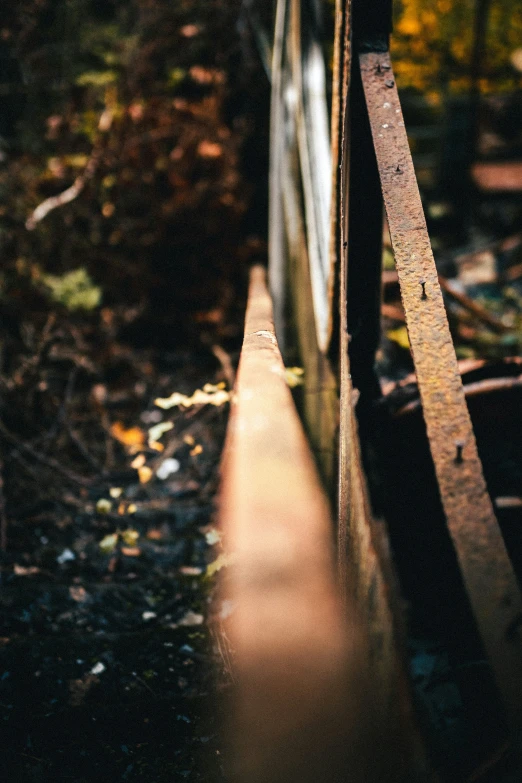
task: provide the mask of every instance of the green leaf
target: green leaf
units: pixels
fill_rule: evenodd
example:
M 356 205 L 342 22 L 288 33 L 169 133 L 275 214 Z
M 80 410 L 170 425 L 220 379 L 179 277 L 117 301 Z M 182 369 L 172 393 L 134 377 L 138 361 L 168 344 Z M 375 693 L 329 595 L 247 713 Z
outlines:
M 389 248 L 385 246 L 382 253 L 382 261 L 383 269 L 387 271 L 391 271 L 395 269 L 395 260 L 393 251 Z
M 184 80 L 187 74 L 186 70 L 182 68 L 177 67 L 170 70 L 168 74 L 168 85 L 175 88 Z
M 101 288 L 95 285 L 84 266 L 60 276 L 48 275 L 43 275 L 42 279 L 44 283 L 50 290 L 50 295 L 53 300 L 62 304 L 68 309 L 72 311 L 81 309 L 88 310 L 92 310 L 99 306 L 102 295 Z
M 297 367 L 286 367 L 285 370 L 285 379 L 287 384 L 290 388 L 294 388 L 304 383 L 304 372 L 303 368 Z

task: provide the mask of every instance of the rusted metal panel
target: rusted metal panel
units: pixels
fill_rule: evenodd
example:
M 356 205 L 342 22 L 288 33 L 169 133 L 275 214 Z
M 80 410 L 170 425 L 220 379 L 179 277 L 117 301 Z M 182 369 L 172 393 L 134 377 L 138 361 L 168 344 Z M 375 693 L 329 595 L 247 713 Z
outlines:
M 234 778 L 243 783 L 305 783 L 314 781 L 351 781 L 355 783 L 382 780 L 382 750 L 375 747 L 379 731 L 379 716 L 373 709 L 364 638 L 355 621 L 354 605 L 342 608 L 335 581 L 332 523 L 327 502 L 286 381 L 272 321 L 272 307 L 262 268 L 253 268 L 243 343 L 223 463 L 220 520 L 227 551 L 233 555 L 234 563 L 222 571 L 221 594 L 234 609 L 224 623 L 237 682 L 230 704 Z
M 386 741 L 389 746 L 387 774 L 384 779 L 397 780 L 432 780 L 420 738 L 415 726 L 409 690 L 405 673 L 397 595 L 391 570 L 386 533 L 382 524 L 372 519 L 361 458 L 358 428 L 354 410 L 358 392 L 354 391 L 350 369 L 348 325 L 348 279 L 350 147 L 351 143 L 349 97 L 352 57 L 350 0 L 338 0 L 336 4 L 336 19 L 334 49 L 334 85 L 332 101 L 332 205 L 330 255 L 331 276 L 334 284 L 331 288 L 331 347 L 337 346 L 340 406 L 338 473 L 338 572 L 341 595 L 346 605 L 355 602 L 359 618 L 367 633 L 367 654 L 381 715 L 386 727 Z
M 360 65 L 381 180 L 382 188 L 425 421 L 443 506 L 465 584 L 485 649 L 490 659 L 498 685 L 511 717 L 516 723 L 520 722 L 522 703 L 522 601 L 518 585 L 488 496 L 451 338 L 408 143 L 401 108 L 388 53 L 365 53 L 360 56 Z

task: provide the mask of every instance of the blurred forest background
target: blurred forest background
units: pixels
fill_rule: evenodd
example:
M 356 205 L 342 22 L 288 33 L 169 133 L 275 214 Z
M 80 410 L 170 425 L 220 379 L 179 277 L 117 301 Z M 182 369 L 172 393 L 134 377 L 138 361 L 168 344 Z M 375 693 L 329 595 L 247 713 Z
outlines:
M 5 4 L 0 39 L 0 189 L 2 196 L 0 235 L 2 257 L 1 300 L 8 324 L 41 330 L 49 317 L 85 322 L 102 335 L 122 333 L 132 341 L 162 340 L 170 346 L 193 335 L 192 316 L 201 324 L 240 324 L 245 264 L 265 255 L 268 92 L 267 66 L 272 7 L 248 0 L 198 2 L 194 0 L 156 1 L 36 0 Z M 516 0 L 399 0 L 395 3 L 394 62 L 405 105 L 407 125 L 436 251 L 474 246 L 518 231 L 520 188 L 489 181 L 482 191 L 476 182 L 492 173 L 482 169 L 472 180 L 472 166 L 480 160 L 520 160 L 522 147 L 522 10 Z M 25 349 L 18 329 L 8 328 L 4 336 L 2 378 L 12 377 Z M 332 0 L 325 5 L 326 51 L 330 50 Z M 520 177 L 520 167 L 495 176 Z
M 212 655 L 206 623 L 210 577 L 219 566 L 219 536 L 211 524 L 229 391 L 240 344 L 248 265 L 266 260 L 270 45 L 273 3 L 244 0 L 4 0 L 0 24 L 0 532 L 2 555 L 0 707 L 8 751 L 0 759 L 9 780 L 220 780 L 224 774 L 216 730 L 201 717 L 212 690 L 207 664 Z M 522 339 L 522 5 L 516 0 L 396 0 L 393 57 L 418 177 L 439 269 L 475 311 L 450 297 L 447 309 L 460 358 L 517 356 Z M 409 369 L 407 332 L 394 291 L 394 257 L 384 234 L 386 370 L 397 360 Z M 188 396 L 208 382 L 205 393 L 217 404 L 180 410 L 176 402 L 162 414 L 154 403 L 175 391 Z M 331 57 L 333 0 L 325 2 L 325 57 Z

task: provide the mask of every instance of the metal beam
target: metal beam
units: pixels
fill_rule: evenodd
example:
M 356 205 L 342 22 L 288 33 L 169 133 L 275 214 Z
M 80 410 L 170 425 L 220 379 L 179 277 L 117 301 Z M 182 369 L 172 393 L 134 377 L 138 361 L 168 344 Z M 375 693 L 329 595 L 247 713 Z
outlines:
M 400 103 L 389 54 L 372 52 L 360 54 L 360 66 L 403 303 L 429 442 L 448 526 L 483 643 L 490 660 L 498 686 L 512 720 L 519 726 L 522 715 L 522 596 L 488 495 L 454 350 L 410 152 Z
M 376 689 L 369 672 L 364 637 L 358 625 L 353 601 L 343 608 L 338 595 L 334 569 L 333 530 L 329 509 L 285 376 L 284 367 L 275 336 L 271 303 L 263 268 L 252 269 L 243 345 L 222 467 L 220 522 L 230 565 L 221 572 L 221 596 L 232 610 L 222 624 L 225 642 L 231 649 L 236 684 L 229 706 L 229 737 L 233 752 L 232 776 L 241 783 L 376 783 L 384 779 L 384 759 L 391 749 L 383 746 L 379 712 L 375 708 Z

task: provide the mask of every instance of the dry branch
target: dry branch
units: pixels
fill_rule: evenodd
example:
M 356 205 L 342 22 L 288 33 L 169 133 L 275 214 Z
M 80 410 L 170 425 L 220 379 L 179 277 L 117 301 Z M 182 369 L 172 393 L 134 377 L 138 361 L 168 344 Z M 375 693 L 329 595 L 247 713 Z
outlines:
M 105 109 L 100 118 L 98 125 L 99 130 L 101 134 L 96 143 L 89 159 L 82 174 L 76 178 L 73 184 L 68 188 L 57 195 L 48 198 L 39 204 L 26 221 L 25 227 L 31 231 L 35 229 L 38 223 L 42 220 L 52 211 L 59 207 L 71 202 L 78 197 L 83 190 L 88 181 L 92 179 L 97 170 L 102 158 L 103 149 L 102 140 L 103 136 L 111 127 L 113 118 L 113 114 L 109 109 Z

